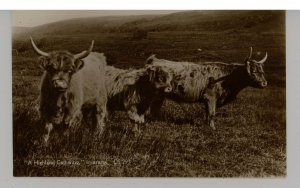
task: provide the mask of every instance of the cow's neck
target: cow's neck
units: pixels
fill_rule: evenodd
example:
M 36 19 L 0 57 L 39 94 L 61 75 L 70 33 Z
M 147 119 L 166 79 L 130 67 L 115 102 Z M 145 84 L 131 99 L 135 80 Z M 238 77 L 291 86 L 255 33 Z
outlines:
M 137 89 L 140 91 L 138 92 L 144 96 L 152 96 L 153 93 L 155 93 L 155 89 L 154 87 L 149 80 L 149 76 L 147 75 L 143 75 L 145 76 L 141 76 L 139 80 L 137 82 Z
M 233 70 L 230 74 L 224 77 L 224 81 L 221 82 L 221 86 L 223 90 L 223 92 L 221 96 L 221 101 L 220 99 L 219 106 L 221 106 L 226 104 L 229 102 L 230 102 L 235 99 L 240 91 L 248 86 L 248 75 L 244 66 L 240 67 L 238 67 Z
M 149 76 L 145 75 L 143 76 L 141 76 L 134 87 L 135 87 L 135 91 L 138 96 L 139 103 L 138 101 L 137 105 L 137 109 L 139 114 L 143 114 L 148 108 L 153 101 L 155 97 L 157 92 L 155 88 L 151 83 L 149 80 Z
M 59 113 L 58 111 L 62 110 L 66 105 L 66 104 L 68 93 L 67 91 L 62 93 L 63 92 L 50 91 L 48 94 L 51 101 L 48 102 L 49 108 L 52 109 L 53 112 L 51 113 Z

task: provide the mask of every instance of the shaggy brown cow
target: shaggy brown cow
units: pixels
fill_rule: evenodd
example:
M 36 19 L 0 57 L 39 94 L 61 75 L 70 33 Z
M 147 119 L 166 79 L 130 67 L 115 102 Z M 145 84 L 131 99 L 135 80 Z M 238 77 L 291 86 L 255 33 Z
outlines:
M 84 104 L 88 106 L 93 105 L 96 109 L 95 117 L 97 121 L 97 130 L 101 132 L 104 126 L 104 120 L 106 113 L 106 105 L 107 99 L 104 74 L 105 74 L 106 59 L 103 54 L 92 52 L 94 40 L 88 50 L 74 55 L 67 51 L 62 51 L 44 52 L 37 47 L 31 37 L 32 46 L 35 52 L 40 55 L 39 60 L 40 66 L 45 70 L 42 78 L 40 90 L 40 102 L 39 109 L 42 126 L 45 126 L 45 132 L 43 136 L 46 143 L 48 142 L 51 131 L 56 127 L 66 127 L 72 124 L 72 120 L 74 120 L 81 115 L 81 109 Z
M 150 105 L 155 97 L 157 95 L 161 93 L 168 93 L 172 91 L 171 83 L 172 75 L 168 72 L 163 71 L 160 66 L 148 66 L 145 68 L 134 70 L 125 70 L 113 67 L 114 66 L 106 66 L 106 87 L 108 94 L 108 105 L 107 107 L 109 111 L 116 110 L 123 110 L 127 111 L 130 119 L 136 123 L 140 124 L 145 122 L 145 113 L 147 109 L 149 109 Z
M 169 95 L 167 97 L 179 102 L 204 102 L 206 106 L 206 116 L 209 124 L 212 129 L 215 129 L 214 121 L 215 115 L 216 107 L 220 107 L 234 100 L 239 92 L 244 88 L 251 86 L 255 88 L 264 88 L 267 86 L 267 82 L 264 76 L 264 72 L 263 67 L 264 63 L 267 59 L 267 52 L 263 59 L 259 61 L 253 60 L 251 59 L 252 53 L 252 48 L 251 48 L 249 57 L 245 60 L 244 64 L 228 64 L 220 62 L 207 62 L 198 64 L 187 62 L 177 62 L 160 59 L 158 59 L 153 55 L 147 59 L 147 63 L 156 66 L 160 66 L 165 65 L 169 71 L 174 73 L 173 88 L 173 92 Z M 164 101 L 164 97 L 160 97 L 151 105 L 151 113 L 153 114 L 159 111 Z

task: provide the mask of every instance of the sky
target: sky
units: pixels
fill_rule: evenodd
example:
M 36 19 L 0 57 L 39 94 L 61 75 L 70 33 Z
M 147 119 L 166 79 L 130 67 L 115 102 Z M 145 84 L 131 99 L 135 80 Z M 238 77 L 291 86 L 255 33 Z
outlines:
M 12 11 L 12 26 L 28 27 L 32 27 L 40 25 L 67 19 L 86 17 L 109 16 L 132 15 L 165 14 L 174 13 L 172 12 L 177 12 L 179 11 L 169 10 L 154 10 L 156 11 L 150 10 L 93 10 L 89 11 L 77 10 L 47 10 L 41 11 L 33 10 L 21 11 L 17 10 L 19 11 Z

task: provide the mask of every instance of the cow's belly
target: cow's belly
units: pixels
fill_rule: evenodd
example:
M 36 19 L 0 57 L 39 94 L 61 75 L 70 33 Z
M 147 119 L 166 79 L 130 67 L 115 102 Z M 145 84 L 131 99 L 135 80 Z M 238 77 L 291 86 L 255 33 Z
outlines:
M 189 103 L 198 102 L 201 98 L 201 96 L 200 95 L 194 96 L 196 95 L 186 95 L 175 93 L 171 93 L 173 94 L 167 95 L 167 98 L 177 102 L 180 103 Z

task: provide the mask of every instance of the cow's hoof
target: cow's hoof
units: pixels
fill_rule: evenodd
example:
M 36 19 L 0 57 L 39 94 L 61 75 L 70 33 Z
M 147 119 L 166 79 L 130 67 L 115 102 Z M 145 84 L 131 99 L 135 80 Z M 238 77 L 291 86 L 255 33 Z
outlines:
M 98 138 L 100 138 L 102 135 L 104 131 L 104 130 L 102 127 L 100 130 L 100 128 L 95 131 L 95 136 Z
M 210 126 L 212 130 L 216 130 L 215 126 L 213 125 L 215 124 L 211 124 Z
M 104 126 L 100 125 L 99 126 L 98 125 L 94 131 L 94 137 L 95 139 L 99 139 L 102 138 L 102 137 L 104 133 Z
M 135 124 L 134 126 L 133 133 L 134 131 L 134 136 L 137 137 L 139 137 L 140 136 L 142 132 L 140 126 L 141 125 Z
M 43 145 L 47 147 L 49 144 L 49 140 L 50 136 L 46 134 L 47 135 L 43 135 L 42 139 Z

